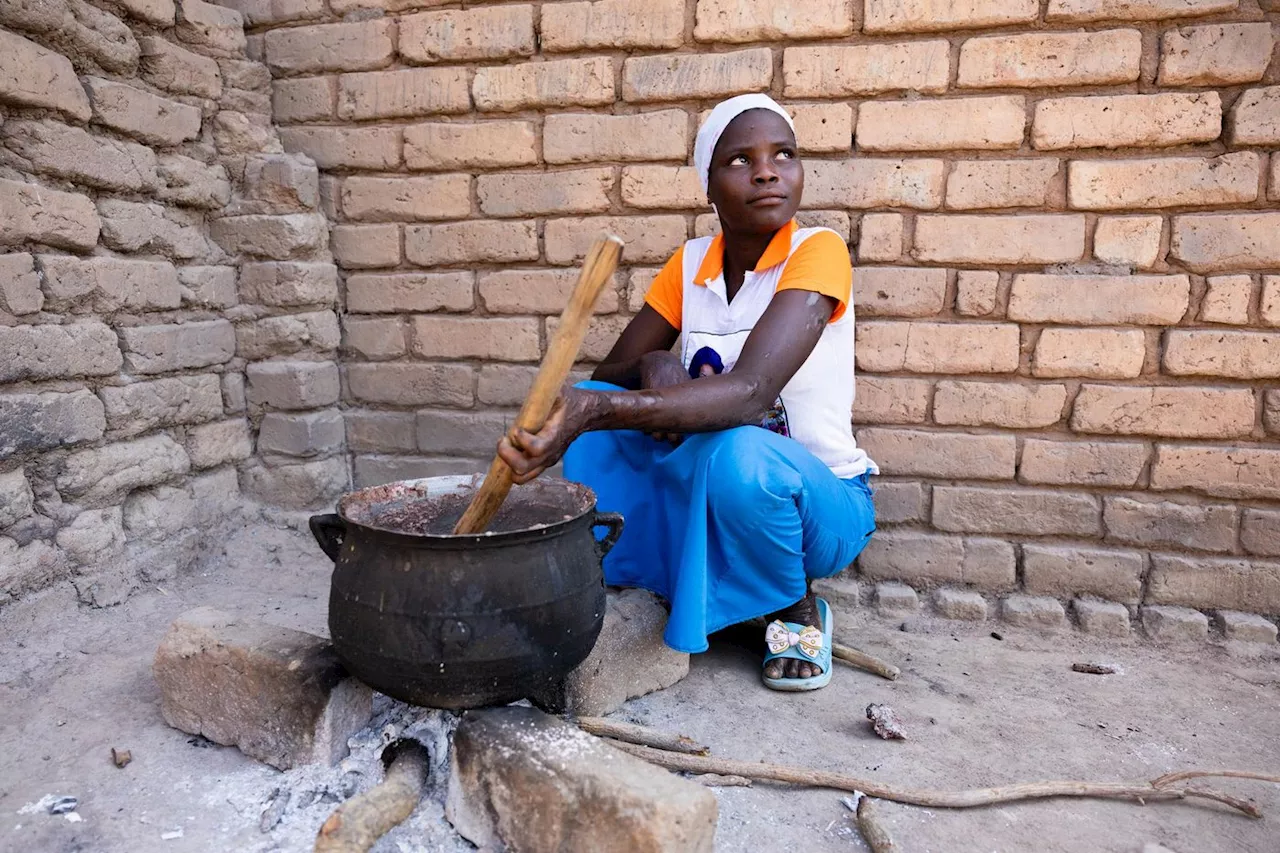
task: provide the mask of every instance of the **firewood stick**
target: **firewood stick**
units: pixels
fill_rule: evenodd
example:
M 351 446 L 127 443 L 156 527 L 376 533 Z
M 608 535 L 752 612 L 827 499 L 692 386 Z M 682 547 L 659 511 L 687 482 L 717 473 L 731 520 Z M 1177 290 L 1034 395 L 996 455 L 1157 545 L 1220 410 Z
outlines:
M 1151 784 L 1156 787 L 1164 787 L 1170 784 L 1193 778 L 1219 777 L 1248 779 L 1280 784 L 1280 775 L 1274 775 L 1264 774 L 1247 771 L 1220 770 L 1212 771 L 1184 771 L 1170 773 L 1153 780 Z
M 1128 800 L 1141 803 L 1201 798 L 1220 802 L 1251 817 L 1261 818 L 1262 814 L 1254 804 L 1240 798 L 1209 789 L 1156 787 L 1151 783 L 1111 783 L 1068 781 L 1046 781 L 958 791 L 945 791 L 899 787 L 843 774 L 800 767 L 680 754 L 620 742 L 612 744 L 615 748 L 667 769 L 700 774 L 712 773 L 852 792 L 860 792 L 883 800 L 926 807 L 963 809 L 1024 800 L 1063 797 Z M 1207 774 L 1197 771 L 1187 771 L 1181 778 L 1197 778 L 1203 775 L 1221 775 L 1221 771 Z
M 891 836 L 880 820 L 879 810 L 872 797 L 863 796 L 859 802 L 856 814 L 858 828 L 872 853 L 892 853 L 896 848 Z
M 709 748 L 684 735 L 665 732 L 635 724 L 620 722 L 597 717 L 579 717 L 574 721 L 583 730 L 594 735 L 662 750 L 697 755 L 705 755 L 711 752 Z
M 365 853 L 385 834 L 409 817 L 422 798 L 429 770 L 429 758 L 426 749 L 414 741 L 402 741 L 396 748 L 395 755 L 387 769 L 384 782 L 339 806 L 322 825 L 316 840 L 315 853 Z
M 889 680 L 897 680 L 900 675 L 899 668 L 870 655 L 848 646 L 833 642 L 832 647 L 832 654 L 834 658 Z

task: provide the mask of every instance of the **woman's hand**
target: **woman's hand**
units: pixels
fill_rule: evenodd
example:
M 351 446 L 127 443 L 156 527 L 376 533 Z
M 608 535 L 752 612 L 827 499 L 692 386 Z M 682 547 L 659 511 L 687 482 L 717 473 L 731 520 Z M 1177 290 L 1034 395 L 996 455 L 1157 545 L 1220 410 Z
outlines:
M 640 370 L 641 386 L 642 390 L 654 390 L 682 384 L 692 381 L 681 360 L 669 351 L 654 351 L 642 356 L 639 364 Z M 676 446 L 684 439 L 679 433 L 653 432 L 648 434 L 651 438 Z
M 569 387 L 562 390 L 541 430 L 533 434 L 514 425 L 498 444 L 497 453 L 512 470 L 514 484 L 521 485 L 532 481 L 558 462 L 568 447 L 585 429 L 592 392 Z

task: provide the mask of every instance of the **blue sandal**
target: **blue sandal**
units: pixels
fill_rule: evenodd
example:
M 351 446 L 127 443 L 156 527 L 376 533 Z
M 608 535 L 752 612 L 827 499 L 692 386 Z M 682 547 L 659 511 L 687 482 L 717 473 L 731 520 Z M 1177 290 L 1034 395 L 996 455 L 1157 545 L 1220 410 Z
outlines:
M 818 597 L 816 601 L 823 629 L 775 620 L 767 626 L 765 640 L 769 651 L 764 660 L 764 666 L 776 659 L 794 659 L 822 667 L 822 673 L 805 679 L 763 677 L 764 684 L 771 689 L 787 692 L 799 692 L 815 690 L 826 686 L 831 681 L 832 669 L 831 651 L 833 627 L 831 610 L 824 599 Z

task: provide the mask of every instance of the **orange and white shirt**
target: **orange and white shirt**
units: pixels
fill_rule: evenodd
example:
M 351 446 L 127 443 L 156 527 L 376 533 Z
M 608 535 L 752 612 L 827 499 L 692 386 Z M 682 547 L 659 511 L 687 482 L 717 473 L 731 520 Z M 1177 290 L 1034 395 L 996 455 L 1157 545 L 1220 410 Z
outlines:
M 723 236 L 692 239 L 676 252 L 652 283 L 645 302 L 681 332 L 681 359 L 687 368 L 704 347 L 715 351 L 726 372 L 733 369 L 747 338 L 778 291 L 793 288 L 833 297 L 839 304 L 813 351 L 785 387 L 763 426 L 797 440 L 841 478 L 857 477 L 866 472 L 878 473 L 878 468 L 857 445 L 852 432 L 851 413 L 854 396 L 854 313 L 852 309 L 852 269 L 847 245 L 837 233 L 827 228 L 799 228 L 794 220 L 776 234 L 753 271 L 746 272 L 741 290 L 729 302 L 723 275 Z

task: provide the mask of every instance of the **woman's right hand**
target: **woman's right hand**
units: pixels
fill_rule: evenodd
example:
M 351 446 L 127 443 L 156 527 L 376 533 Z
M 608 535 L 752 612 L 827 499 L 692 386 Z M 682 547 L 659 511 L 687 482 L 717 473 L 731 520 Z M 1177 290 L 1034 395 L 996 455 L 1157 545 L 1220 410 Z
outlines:
M 519 486 L 533 480 L 558 462 L 571 443 L 585 430 L 592 392 L 565 386 L 561 392 L 543 426 L 536 434 L 513 425 L 498 443 L 497 453 L 513 472 L 513 482 Z

